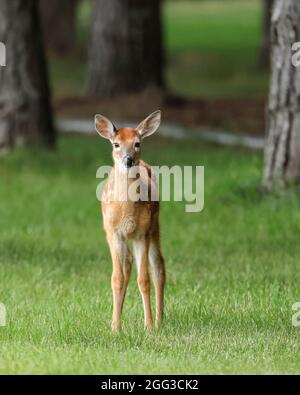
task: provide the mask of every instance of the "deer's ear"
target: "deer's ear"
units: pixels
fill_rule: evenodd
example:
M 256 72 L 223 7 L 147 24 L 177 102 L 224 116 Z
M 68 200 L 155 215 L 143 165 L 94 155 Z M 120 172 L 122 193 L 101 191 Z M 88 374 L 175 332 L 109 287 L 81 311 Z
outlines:
M 95 114 L 95 126 L 96 130 L 100 136 L 107 139 L 112 140 L 113 137 L 116 131 L 116 129 L 115 127 L 109 119 L 101 115 L 97 114 L 96 116 Z
M 136 129 L 142 138 L 143 138 L 147 137 L 151 135 L 159 128 L 161 120 L 161 111 L 158 110 L 149 115 L 145 120 L 140 123 Z

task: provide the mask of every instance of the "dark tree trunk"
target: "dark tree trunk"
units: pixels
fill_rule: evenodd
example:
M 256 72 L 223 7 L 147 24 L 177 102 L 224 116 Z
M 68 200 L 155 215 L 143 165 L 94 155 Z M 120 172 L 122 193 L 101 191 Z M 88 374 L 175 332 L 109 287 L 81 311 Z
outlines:
M 262 46 L 260 51 L 259 62 L 260 67 L 266 69 L 270 67 L 271 51 L 271 38 L 270 40 L 271 32 L 271 19 L 272 9 L 274 4 L 274 0 L 263 0 L 263 39 Z
M 76 44 L 76 13 L 79 0 L 40 0 L 41 23 L 43 32 L 45 47 L 60 55 L 65 54 L 73 50 Z
M 93 4 L 92 21 L 90 36 L 88 77 L 87 90 L 89 95 L 106 97 L 124 93 L 137 92 L 149 86 L 163 86 L 163 56 L 160 5 L 160 0 L 94 0 Z
M 42 143 L 48 146 L 53 146 L 55 142 L 55 133 L 53 125 L 46 66 L 41 37 L 38 13 L 36 0 L 0 0 L 0 41 L 5 43 L 7 52 L 6 67 L 0 67 L 0 147 L 4 148 L 18 144 L 33 143 Z
M 300 184 L 300 67 L 293 66 L 291 61 L 292 57 L 292 52 L 291 48 L 293 43 L 300 40 L 300 0 L 276 0 L 272 16 L 271 38 L 272 52 L 272 73 L 269 97 L 268 114 L 268 126 L 265 153 L 264 183 L 270 189 L 276 185 L 286 185 L 290 182 Z

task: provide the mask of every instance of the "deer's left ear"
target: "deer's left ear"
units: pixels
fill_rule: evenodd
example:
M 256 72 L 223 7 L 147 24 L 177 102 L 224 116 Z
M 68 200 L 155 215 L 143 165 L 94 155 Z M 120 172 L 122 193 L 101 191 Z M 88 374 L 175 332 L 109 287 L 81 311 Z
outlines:
M 161 111 L 158 110 L 149 115 L 146 119 L 141 122 L 136 129 L 140 135 L 142 139 L 151 135 L 159 128 L 161 121 Z

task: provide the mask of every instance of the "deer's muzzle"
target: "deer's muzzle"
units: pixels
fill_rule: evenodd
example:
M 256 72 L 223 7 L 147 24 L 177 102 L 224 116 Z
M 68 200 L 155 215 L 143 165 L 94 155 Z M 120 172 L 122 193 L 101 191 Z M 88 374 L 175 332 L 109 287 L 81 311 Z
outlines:
M 126 168 L 128 168 L 132 167 L 133 163 L 133 159 L 130 155 L 126 155 L 123 159 L 123 162 Z

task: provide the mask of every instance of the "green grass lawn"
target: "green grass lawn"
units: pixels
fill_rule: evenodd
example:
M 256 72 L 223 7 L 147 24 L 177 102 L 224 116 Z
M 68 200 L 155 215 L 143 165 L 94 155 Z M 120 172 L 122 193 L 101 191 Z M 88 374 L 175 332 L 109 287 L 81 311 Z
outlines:
M 197 143 L 172 142 L 156 137 L 147 141 L 144 158 L 153 165 L 205 165 L 205 209 L 199 214 L 185 214 L 183 203 L 163 203 L 161 212 L 162 242 L 167 267 L 166 312 L 164 325 L 159 332 L 144 333 L 142 305 L 133 272 L 124 311 L 124 332 L 114 337 L 109 331 L 112 306 L 110 286 L 111 263 L 102 228 L 99 204 L 94 196 L 98 181 L 95 177 L 97 166 L 110 163 L 110 144 L 96 137 L 69 137 L 60 138 L 58 152 L 48 153 L 36 150 L 21 149 L 0 158 L 0 224 L 0 302 L 5 303 L 8 313 L 8 326 L 0 328 L 0 373 L 254 373 L 300 373 L 300 329 L 291 326 L 292 304 L 300 299 L 299 285 L 300 281 L 299 260 L 300 200 L 294 191 L 267 197 L 259 192 L 262 162 L 260 154 Z
M 167 84 L 171 91 L 184 95 L 208 97 L 261 96 L 266 94 L 268 83 L 268 73 L 258 69 L 258 58 L 261 42 L 262 0 L 206 0 L 200 1 L 186 0 L 174 1 L 170 0 L 164 2 L 163 13 L 166 53 L 166 74 Z M 68 59 L 50 58 L 50 70 L 55 96 L 74 95 L 84 95 L 87 68 L 84 56 L 81 60 L 74 56 Z M 78 17 L 78 27 L 79 41 L 84 54 L 89 27 L 90 1 L 84 1 L 81 5 Z

